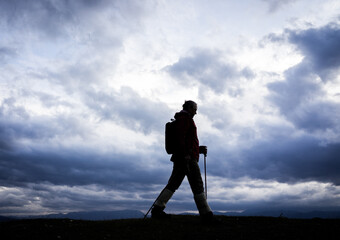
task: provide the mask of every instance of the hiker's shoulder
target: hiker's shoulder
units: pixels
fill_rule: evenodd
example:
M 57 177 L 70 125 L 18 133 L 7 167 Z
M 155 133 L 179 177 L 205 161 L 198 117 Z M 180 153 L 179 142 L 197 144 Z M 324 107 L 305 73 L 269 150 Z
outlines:
M 191 118 L 189 113 L 183 110 L 181 111 L 176 113 L 174 117 L 176 120 L 191 119 Z

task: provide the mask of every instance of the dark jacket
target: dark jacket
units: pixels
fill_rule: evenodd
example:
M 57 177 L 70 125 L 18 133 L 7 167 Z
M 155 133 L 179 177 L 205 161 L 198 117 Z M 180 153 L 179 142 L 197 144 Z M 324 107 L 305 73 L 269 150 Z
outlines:
M 177 159 L 181 159 L 188 155 L 193 159 L 199 160 L 199 141 L 197 135 L 197 129 L 195 123 L 191 114 L 186 111 L 182 110 L 181 112 L 176 113 L 174 117 L 177 121 L 176 126 L 176 133 L 177 143 L 178 143 L 176 152 L 173 155 L 171 159 L 173 161 Z

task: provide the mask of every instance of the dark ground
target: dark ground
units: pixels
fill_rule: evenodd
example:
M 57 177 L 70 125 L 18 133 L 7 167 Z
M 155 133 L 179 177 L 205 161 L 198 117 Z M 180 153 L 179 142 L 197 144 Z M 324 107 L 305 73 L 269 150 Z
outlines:
M 117 220 L 107 221 L 87 221 L 64 219 L 44 219 L 18 220 L 0 223 L 0 227 L 1 239 L 9 240 L 12 239 L 30 239 L 34 240 L 39 239 L 70 239 L 74 240 L 81 239 L 128 239 L 133 240 L 144 239 L 155 239 L 159 240 L 174 239 L 198 240 L 201 239 L 250 239 L 254 240 L 259 239 L 283 239 L 287 240 L 296 239 L 306 239 L 310 240 L 315 239 L 327 240 L 332 239 L 339 239 L 340 227 L 340 219 L 296 219 L 265 217 L 235 217 L 217 216 L 221 220 L 220 224 L 209 226 L 202 225 L 198 216 L 185 216 L 175 215 L 170 220 L 136 219 Z

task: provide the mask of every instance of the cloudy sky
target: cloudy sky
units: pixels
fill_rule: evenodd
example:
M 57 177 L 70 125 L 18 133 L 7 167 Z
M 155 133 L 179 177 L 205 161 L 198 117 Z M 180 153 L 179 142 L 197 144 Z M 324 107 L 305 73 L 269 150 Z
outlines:
M 192 99 L 198 103 L 198 113 L 195 117 L 200 143 L 207 146 L 208 199 L 213 210 L 240 210 L 270 206 L 275 208 L 324 209 L 340 209 L 340 2 L 336 0 L 225 0 L 144 0 L 0 0 L 0 215 L 39 214 L 75 211 L 133 209 L 147 211 L 166 183 L 173 167 L 164 149 L 164 125 L 178 111 L 185 100 Z M 168 212 L 195 210 L 195 205 L 186 179 L 168 205 Z M 203 161 L 201 156 L 200 165 L 203 171 Z

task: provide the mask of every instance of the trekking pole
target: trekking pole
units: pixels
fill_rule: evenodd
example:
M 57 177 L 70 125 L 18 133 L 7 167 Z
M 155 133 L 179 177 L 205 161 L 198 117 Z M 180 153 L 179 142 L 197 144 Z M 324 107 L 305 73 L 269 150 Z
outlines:
M 204 165 L 205 179 L 205 196 L 207 200 L 207 184 L 206 169 L 206 154 L 204 154 Z
M 149 209 L 146 214 L 145 214 L 143 219 L 145 219 L 149 213 L 156 202 L 157 201 L 164 190 L 166 188 L 164 188 L 153 203 Z

